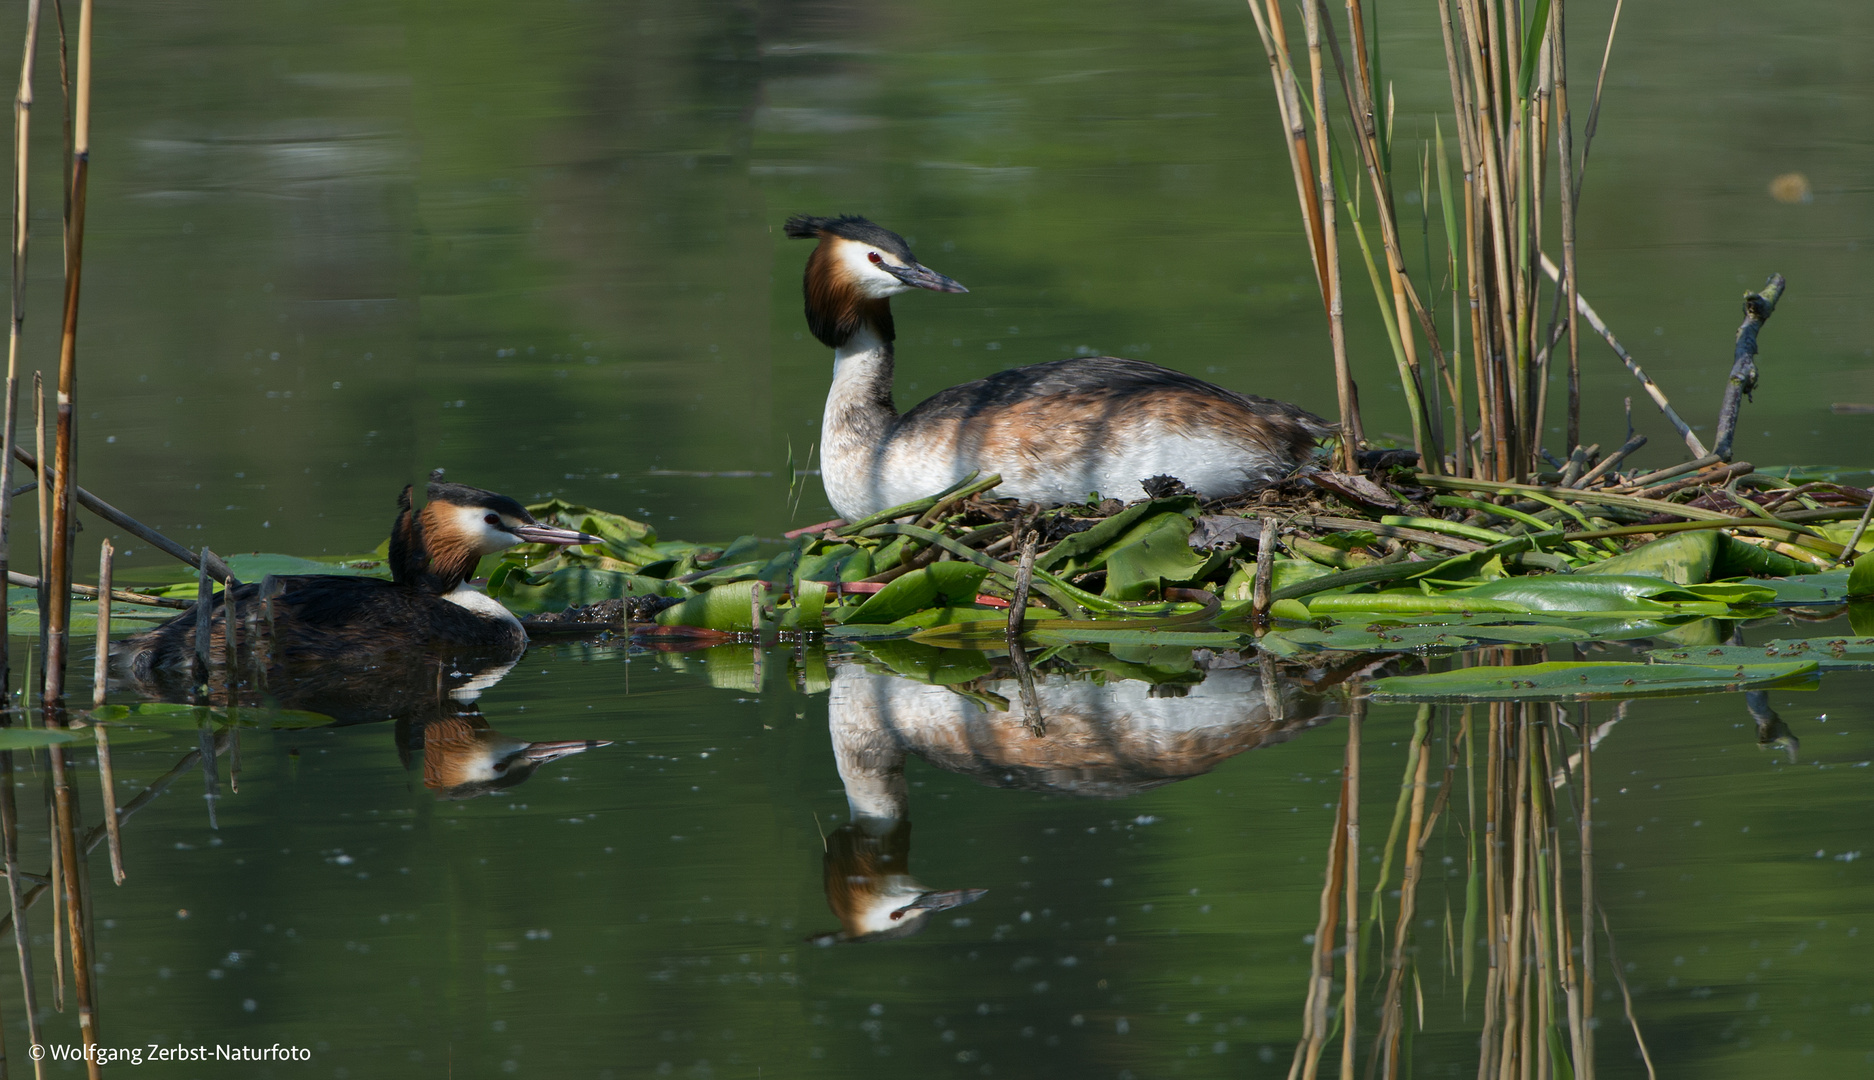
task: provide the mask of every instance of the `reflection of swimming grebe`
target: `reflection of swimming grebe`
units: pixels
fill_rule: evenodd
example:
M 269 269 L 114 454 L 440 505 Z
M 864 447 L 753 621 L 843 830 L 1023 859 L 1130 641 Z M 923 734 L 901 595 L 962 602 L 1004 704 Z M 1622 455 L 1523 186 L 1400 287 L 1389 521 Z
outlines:
M 389 542 L 392 580 L 340 575 L 285 575 L 234 588 L 235 602 L 245 618 L 258 620 L 272 654 L 309 662 L 376 651 L 446 646 L 517 655 L 528 639 L 517 618 L 501 604 L 467 584 L 482 557 L 525 542 L 572 545 L 600 542 L 599 538 L 568 529 L 541 525 L 514 499 L 470 486 L 436 481 L 428 486 L 428 501 L 419 513 L 413 510 L 408 486 L 399 497 L 400 511 Z M 192 610 L 116 646 L 119 667 L 138 683 L 150 682 L 161 669 L 188 671 L 195 658 L 196 612 Z M 211 654 L 219 662 L 226 643 L 226 590 L 211 600 Z
M 529 743 L 494 730 L 472 705 L 422 724 L 399 725 L 400 746 L 408 753 L 419 749 L 422 755 L 424 785 L 443 799 L 466 799 L 489 794 L 522 783 L 544 763 L 612 744 L 609 740 L 578 740 Z
M 919 264 L 903 238 L 863 218 L 795 216 L 785 224 L 788 237 L 819 239 L 804 274 L 807 320 L 814 335 L 836 352 L 833 382 L 824 413 L 821 446 L 825 487 L 831 505 L 849 521 L 944 489 L 973 471 L 1001 474 L 1000 495 L 1048 505 L 1084 500 L 1090 492 L 1128 500 L 1144 497 L 1143 479 L 1172 475 L 1208 499 L 1260 488 L 1295 471 L 1332 426 L 1295 405 L 1227 390 L 1158 364 L 1113 357 L 1069 358 L 1017 368 L 939 392 L 900 416 L 892 401 L 894 331 L 889 297 L 915 289 L 960 293 L 964 286 Z
M 828 945 L 840 942 L 875 942 L 912 936 L 925 928 L 930 915 L 973 902 L 987 893 L 985 889 L 927 890 L 909 874 L 908 861 L 911 822 L 901 819 L 862 817 L 855 812 L 854 820 L 835 829 L 826 839 L 824 883 L 828 904 L 841 923 L 841 929 L 809 938 L 815 944 Z

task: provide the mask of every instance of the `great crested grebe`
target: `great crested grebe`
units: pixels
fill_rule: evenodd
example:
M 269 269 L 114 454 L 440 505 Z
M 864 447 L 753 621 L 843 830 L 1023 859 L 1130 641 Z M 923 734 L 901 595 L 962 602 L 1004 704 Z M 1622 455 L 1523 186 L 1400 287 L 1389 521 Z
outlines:
M 974 471 L 1001 474 L 999 494 L 1045 505 L 1082 501 L 1092 493 L 1128 500 L 1144 497 L 1143 480 L 1173 476 L 1207 499 L 1257 490 L 1294 472 L 1333 429 L 1325 420 L 1285 402 L 1230 391 L 1157 364 L 1115 357 L 1069 358 L 1017 368 L 938 392 L 901 415 L 892 400 L 894 330 L 889 297 L 915 289 L 961 294 L 965 287 L 919 263 L 902 237 L 861 217 L 798 216 L 785 223 L 788 237 L 819 240 L 803 275 L 806 316 L 813 335 L 835 351 L 834 376 L 823 419 L 821 451 L 824 484 L 831 506 L 849 521 L 940 491 Z
M 450 647 L 517 657 L 528 639 L 518 619 L 497 601 L 467 584 L 482 557 L 525 542 L 576 545 L 601 542 L 599 537 L 538 523 L 521 504 L 508 496 L 432 477 L 422 511 L 412 508 L 410 486 L 403 490 L 388 549 L 392 580 L 340 575 L 279 576 L 233 588 L 241 638 L 261 637 L 273 665 L 314 663 L 387 650 Z M 188 670 L 196 655 L 196 612 L 192 610 L 116 646 L 118 668 L 137 684 L 159 683 L 161 670 Z M 219 663 L 226 647 L 226 589 L 211 600 L 211 655 Z

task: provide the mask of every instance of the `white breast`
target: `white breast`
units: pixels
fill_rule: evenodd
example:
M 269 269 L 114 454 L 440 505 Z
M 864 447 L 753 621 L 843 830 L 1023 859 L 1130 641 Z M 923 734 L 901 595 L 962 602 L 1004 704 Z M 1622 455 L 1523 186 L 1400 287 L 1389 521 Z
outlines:
M 465 583 L 442 597 L 446 600 L 458 605 L 479 616 L 504 622 L 520 627 L 520 620 L 502 604 L 479 590 Z

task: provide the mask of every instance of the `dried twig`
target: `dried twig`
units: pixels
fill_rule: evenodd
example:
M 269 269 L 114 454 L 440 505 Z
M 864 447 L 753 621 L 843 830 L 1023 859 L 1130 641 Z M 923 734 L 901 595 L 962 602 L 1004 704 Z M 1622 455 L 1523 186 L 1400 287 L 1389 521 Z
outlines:
M 1737 333 L 1733 366 L 1730 373 L 1716 428 L 1717 434 L 1713 452 L 1726 461 L 1731 460 L 1733 440 L 1742 398 L 1756 387 L 1758 376 L 1755 361 L 1758 332 L 1771 316 L 1787 284 L 1782 274 L 1772 274 L 1761 293 L 1747 293 L 1744 298 L 1745 318 Z
M 111 598 L 123 602 L 182 610 L 193 606 L 191 602 L 132 591 L 112 588 L 109 593 Z M 36 589 L 41 588 L 41 579 L 18 572 L 8 571 L 7 581 L 13 585 Z M 96 599 L 100 593 L 98 587 L 73 582 L 70 589 L 73 596 L 88 599 Z

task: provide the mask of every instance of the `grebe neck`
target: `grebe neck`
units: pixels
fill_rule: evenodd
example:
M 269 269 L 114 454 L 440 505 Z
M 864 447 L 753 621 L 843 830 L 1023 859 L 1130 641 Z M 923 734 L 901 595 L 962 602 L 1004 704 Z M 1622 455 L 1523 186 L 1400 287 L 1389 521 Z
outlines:
M 885 436 L 898 415 L 893 403 L 894 354 L 891 340 L 868 321 L 860 325 L 835 350 L 833 381 L 824 416 L 823 453 L 832 450 L 837 442 L 876 446 Z

